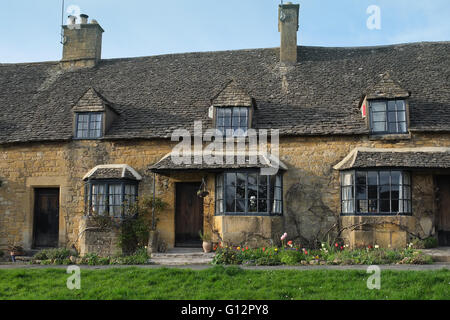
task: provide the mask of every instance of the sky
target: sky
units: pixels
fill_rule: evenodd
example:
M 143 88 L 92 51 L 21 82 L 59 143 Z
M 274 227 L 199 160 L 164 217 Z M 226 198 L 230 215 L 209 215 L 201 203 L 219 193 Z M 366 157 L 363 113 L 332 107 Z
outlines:
M 87 14 L 104 28 L 102 58 L 118 58 L 190 52 L 279 47 L 280 39 L 277 26 L 279 0 L 159 0 L 65 0 L 64 24 L 68 15 L 78 13 L 69 9 L 80 7 L 80 12 Z M 298 45 L 319 46 L 369 46 L 422 41 L 450 41 L 450 0 L 293 0 L 300 5 L 300 27 L 298 35 Z M 62 0 L 0 0 L 0 63 L 55 61 L 61 59 L 62 47 L 60 40 Z M 379 8 L 379 16 L 374 16 L 374 11 L 366 12 L 373 4 Z M 372 23 L 370 30 L 367 25 L 369 19 Z

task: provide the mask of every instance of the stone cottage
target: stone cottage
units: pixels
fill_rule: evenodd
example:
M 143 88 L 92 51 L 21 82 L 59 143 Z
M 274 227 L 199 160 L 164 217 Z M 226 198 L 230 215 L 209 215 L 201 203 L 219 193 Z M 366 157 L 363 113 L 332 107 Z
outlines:
M 450 243 L 450 42 L 430 42 L 371 47 L 343 48 L 297 46 L 299 5 L 289 3 L 279 6 L 280 48 L 180 54 L 118 59 L 101 59 L 103 29 L 96 20 L 89 21 L 86 15 L 64 27 L 63 56 L 61 61 L 0 65 L 0 249 L 5 249 L 11 241 L 27 249 L 46 247 L 75 247 L 82 252 L 111 252 L 115 250 L 115 236 L 108 233 L 92 233 L 85 229 L 91 213 L 120 218 L 126 203 L 144 196 L 156 196 L 168 203 L 157 224 L 161 240 L 169 247 L 199 245 L 198 232 L 213 229 L 225 243 L 259 245 L 277 241 L 282 233 L 304 245 L 313 245 L 330 237 L 339 236 L 352 247 L 378 244 L 385 247 L 404 247 L 412 237 L 436 237 L 442 246 Z M 267 153 L 250 162 L 251 152 L 236 155 L 244 161 L 207 162 L 196 151 L 181 163 L 172 155 L 182 139 L 173 139 L 175 131 L 194 133 L 199 123 L 202 130 L 213 129 L 233 144 L 243 143 L 245 151 L 250 149 L 249 131 L 269 132 Z M 200 135 L 201 147 L 210 143 Z M 263 174 L 264 169 L 272 169 L 277 168 L 270 174 Z M 214 150 L 215 157 L 222 157 L 220 150 Z M 199 135 L 193 134 L 192 145 Z

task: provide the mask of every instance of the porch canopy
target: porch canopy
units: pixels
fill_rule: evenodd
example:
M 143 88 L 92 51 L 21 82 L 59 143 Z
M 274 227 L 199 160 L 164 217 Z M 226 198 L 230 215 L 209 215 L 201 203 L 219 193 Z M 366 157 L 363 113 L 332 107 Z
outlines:
M 88 180 L 109 179 L 126 179 L 139 181 L 142 180 L 142 176 L 138 173 L 131 167 L 125 164 L 114 164 L 110 165 L 99 165 L 90 170 L 83 178 L 84 181 Z
M 201 163 L 196 163 L 195 158 L 196 156 L 200 157 L 202 155 L 193 153 L 185 159 L 188 160 L 181 163 L 175 163 L 171 153 L 169 153 L 156 163 L 150 166 L 149 165 L 149 170 L 156 173 L 168 173 L 176 171 L 208 171 L 213 172 L 222 171 L 228 169 L 262 169 L 277 168 L 283 171 L 287 171 L 287 166 L 276 157 L 270 154 L 259 155 L 255 153 L 235 153 L 233 161 L 227 161 L 227 157 L 225 153 L 221 152 L 213 152 L 212 157 L 218 158 L 222 159 L 221 163 L 213 162 L 215 163 L 207 163 L 203 157 Z M 255 161 L 251 161 L 251 156 L 254 156 Z
M 387 168 L 392 167 L 410 169 L 446 169 L 450 168 L 450 148 L 440 147 L 401 148 L 365 148 L 359 147 L 354 149 L 340 162 L 334 166 L 334 170 L 343 170 L 359 168 L 373 168 L 380 167 Z

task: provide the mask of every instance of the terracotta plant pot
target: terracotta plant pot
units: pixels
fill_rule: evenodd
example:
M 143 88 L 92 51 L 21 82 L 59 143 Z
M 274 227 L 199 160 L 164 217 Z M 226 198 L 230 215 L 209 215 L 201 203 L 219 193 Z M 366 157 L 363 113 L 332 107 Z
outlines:
M 208 241 L 203 241 L 202 248 L 203 246 L 203 251 L 206 253 L 210 253 L 212 250 L 212 243 Z

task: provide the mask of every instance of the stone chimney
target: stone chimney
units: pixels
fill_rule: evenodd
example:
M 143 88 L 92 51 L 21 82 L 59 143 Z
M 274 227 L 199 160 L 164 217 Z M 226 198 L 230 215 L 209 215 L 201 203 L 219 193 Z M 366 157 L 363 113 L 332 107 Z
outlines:
M 281 35 L 280 58 L 280 62 L 285 63 L 291 64 L 297 62 L 297 32 L 299 28 L 299 4 L 292 4 L 290 1 L 285 4 L 279 5 L 279 21 L 278 28 Z
M 94 19 L 88 24 L 88 16 L 84 14 L 81 14 L 79 24 L 75 16 L 69 16 L 68 25 L 63 26 L 64 37 L 63 44 L 63 57 L 61 61 L 62 68 L 75 68 L 92 67 L 96 65 L 101 58 L 102 38 L 102 34 L 104 31 L 100 25 Z

